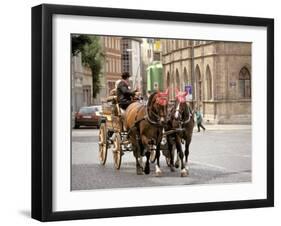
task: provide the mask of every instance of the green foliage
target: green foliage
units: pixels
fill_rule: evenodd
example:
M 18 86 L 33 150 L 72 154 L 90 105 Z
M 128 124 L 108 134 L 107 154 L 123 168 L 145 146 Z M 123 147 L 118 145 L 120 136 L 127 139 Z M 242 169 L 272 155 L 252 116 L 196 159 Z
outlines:
M 80 52 L 82 52 L 84 47 L 84 45 L 92 43 L 91 42 L 91 40 L 89 36 L 85 35 L 74 35 L 71 37 L 72 41 L 72 55 L 75 56 Z
M 79 53 L 81 52 L 82 58 L 82 62 L 83 64 L 91 69 L 92 75 L 93 98 L 96 98 L 97 95 L 100 91 L 100 73 L 102 69 L 102 67 L 104 56 L 102 52 L 102 48 L 100 42 L 100 38 L 96 36 L 82 35 L 73 35 L 71 39 L 72 39 L 72 55 L 75 56 Z
M 97 98 L 96 97 L 100 90 L 100 74 L 102 67 L 104 57 L 100 43 L 100 38 L 96 36 L 88 36 L 91 43 L 87 43 L 83 46 L 83 50 L 81 51 L 82 55 L 82 60 L 83 64 L 91 69 L 93 82 L 92 86 L 93 88 L 93 98 Z

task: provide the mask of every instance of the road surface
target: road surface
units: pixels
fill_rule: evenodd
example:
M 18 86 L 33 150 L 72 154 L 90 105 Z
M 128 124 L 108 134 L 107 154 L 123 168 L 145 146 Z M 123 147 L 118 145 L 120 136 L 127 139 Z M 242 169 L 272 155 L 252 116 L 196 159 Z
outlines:
M 206 125 L 207 131 L 198 133 L 194 128 L 193 138 L 190 146 L 189 169 L 189 177 L 180 177 L 180 173 L 179 169 L 172 173 L 166 164 L 163 156 L 161 156 L 161 168 L 163 172 L 161 177 L 155 177 L 155 165 L 151 163 L 151 173 L 148 175 L 136 175 L 135 160 L 132 152 L 127 152 L 122 156 L 121 170 L 115 170 L 113 164 L 112 152 L 109 148 L 107 159 L 105 166 L 99 165 L 98 154 L 98 129 L 92 128 L 73 129 L 72 134 L 72 153 L 71 186 L 72 190 L 83 190 L 113 188 L 144 187 L 171 185 L 213 184 L 222 183 L 234 183 L 251 182 L 251 126 L 226 125 L 222 126 Z

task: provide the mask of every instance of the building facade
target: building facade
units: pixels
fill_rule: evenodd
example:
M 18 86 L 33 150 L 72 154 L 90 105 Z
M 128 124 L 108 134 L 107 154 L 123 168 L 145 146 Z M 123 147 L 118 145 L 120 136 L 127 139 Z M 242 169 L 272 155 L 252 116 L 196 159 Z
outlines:
M 142 69 L 141 51 L 141 47 L 142 39 L 136 38 L 122 38 L 121 43 L 122 43 L 121 47 L 122 53 L 122 73 L 124 72 L 128 72 L 131 76 L 129 80 L 130 83 L 133 89 L 138 87 L 141 91 L 143 86 L 141 73 Z
M 162 54 L 161 45 L 161 41 L 160 39 L 144 38 L 142 39 L 141 50 L 141 59 L 142 63 L 141 72 L 143 88 L 143 94 L 146 94 L 148 90 L 147 86 L 148 82 L 147 80 L 148 74 L 149 73 L 148 70 L 149 66 L 150 66 L 157 62 L 161 62 L 162 58 L 161 52 Z
M 79 108 L 83 106 L 83 79 L 84 73 L 81 58 L 81 53 L 80 53 L 75 56 L 72 56 L 71 59 L 71 70 L 72 98 L 72 112 L 76 112 L 80 109 Z
M 121 38 L 119 37 L 107 36 L 103 36 L 102 35 L 101 40 L 103 51 L 104 57 L 105 55 L 104 62 L 104 67 L 103 67 L 100 79 L 101 83 L 101 88 L 100 93 L 97 99 L 100 99 L 100 103 L 101 102 L 105 101 L 107 96 L 109 96 L 111 90 L 115 88 L 115 82 L 120 79 L 121 73 Z
M 81 52 L 75 56 L 72 56 L 72 68 L 71 72 L 72 80 L 72 111 L 76 112 L 83 106 L 88 106 L 94 104 L 95 102 L 92 96 L 92 74 L 90 68 L 86 67 L 82 64 L 81 56 Z
M 82 64 L 81 53 L 78 54 L 72 57 L 72 68 L 71 72 L 72 80 L 72 108 L 74 112 L 78 111 L 80 107 L 85 106 L 94 105 L 98 105 L 105 101 L 110 92 L 115 86 L 115 82 L 120 79 L 121 71 L 121 37 L 101 36 L 100 41 L 101 46 L 104 57 L 103 67 L 100 74 L 100 91 L 94 99 L 93 96 L 93 82 L 92 73 L 90 68 L 86 67 Z
M 170 88 L 170 98 L 173 99 L 175 94 L 175 90 L 185 90 L 189 85 L 192 89 L 192 94 L 189 98 L 192 105 L 203 113 L 204 121 L 212 123 L 237 123 L 246 124 L 251 123 L 251 43 L 239 42 L 205 41 L 181 40 L 170 40 L 166 39 L 161 41 L 162 45 L 162 56 L 166 86 Z

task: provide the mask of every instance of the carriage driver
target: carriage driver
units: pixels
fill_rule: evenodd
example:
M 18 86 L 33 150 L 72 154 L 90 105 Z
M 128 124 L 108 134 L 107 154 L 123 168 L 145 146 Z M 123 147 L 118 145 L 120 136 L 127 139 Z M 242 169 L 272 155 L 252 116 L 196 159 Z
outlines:
M 123 110 L 127 110 L 125 109 L 133 102 L 132 97 L 134 97 L 137 91 L 137 89 L 133 91 L 132 91 L 129 85 L 128 78 L 129 80 L 130 75 L 128 72 L 124 72 L 121 76 L 122 78 L 121 82 L 120 80 L 117 86 L 117 94 L 119 105 Z

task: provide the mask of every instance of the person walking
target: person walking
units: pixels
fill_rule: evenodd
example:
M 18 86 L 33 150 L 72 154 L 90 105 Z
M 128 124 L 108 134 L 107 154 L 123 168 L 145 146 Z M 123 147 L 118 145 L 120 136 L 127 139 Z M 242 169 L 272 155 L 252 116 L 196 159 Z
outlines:
M 196 117 L 196 121 L 198 130 L 199 133 L 200 131 L 200 127 L 205 131 L 206 130 L 202 123 L 203 120 L 201 112 L 198 110 L 196 110 L 195 113 Z

